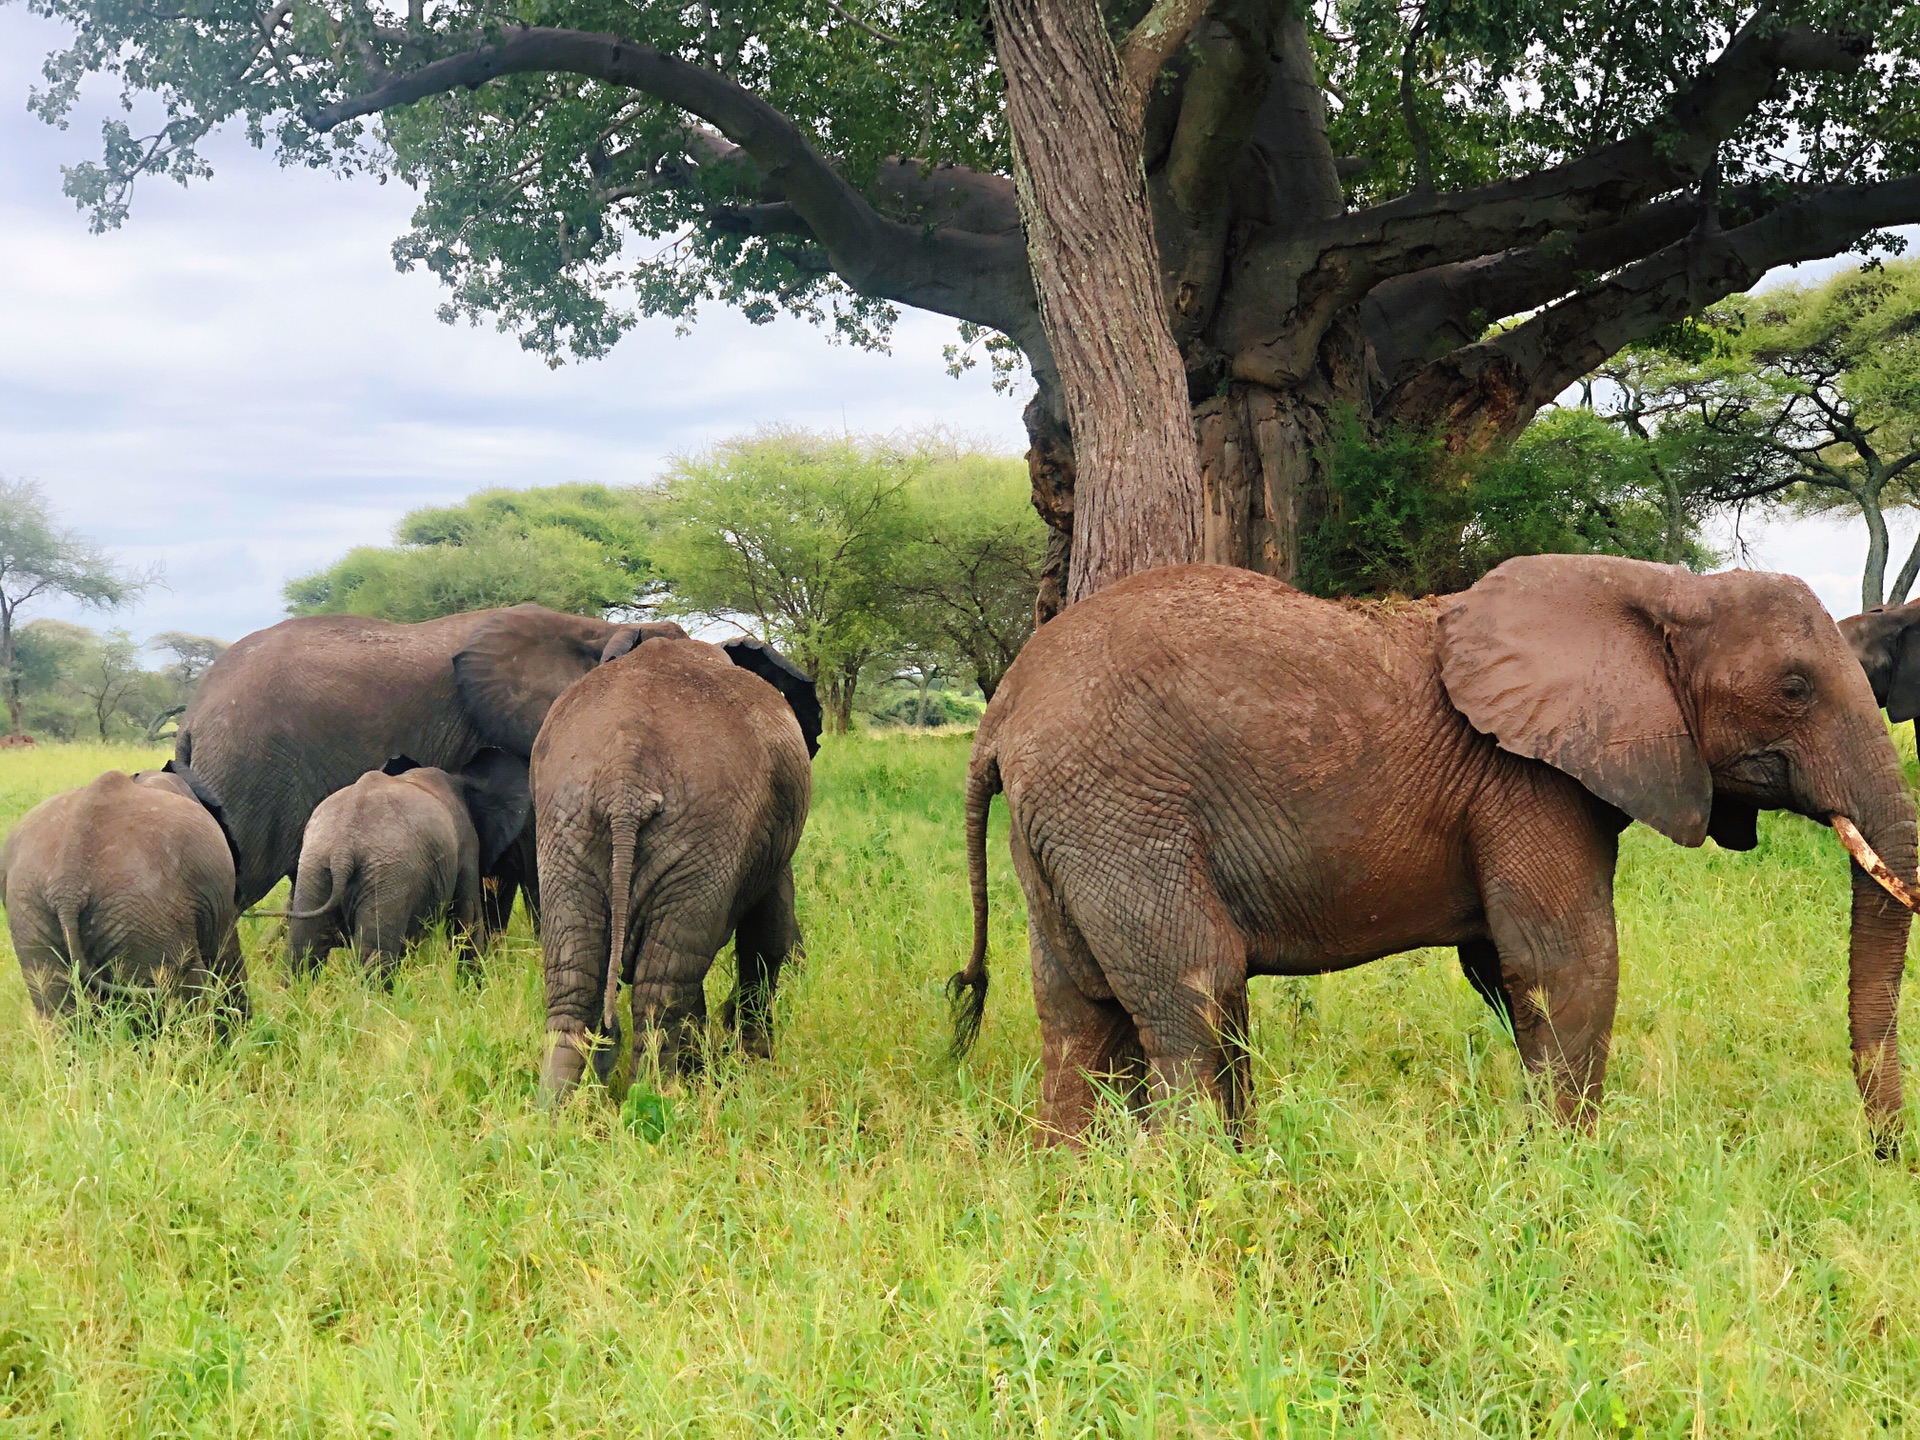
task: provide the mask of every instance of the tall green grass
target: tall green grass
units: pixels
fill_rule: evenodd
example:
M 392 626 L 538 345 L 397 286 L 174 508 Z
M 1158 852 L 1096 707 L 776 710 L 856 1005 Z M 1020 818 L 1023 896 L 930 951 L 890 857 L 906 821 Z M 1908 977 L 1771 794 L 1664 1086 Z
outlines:
M 1567 1135 L 1531 1109 L 1512 1049 L 1445 953 L 1414 955 L 1296 986 L 1256 985 L 1257 1103 L 1250 1142 L 1236 1153 L 1197 1123 L 1154 1138 L 1120 1125 L 1080 1159 L 1035 1147 L 1038 1036 L 1024 984 L 1024 915 L 995 817 L 993 872 L 996 985 L 982 1045 L 960 1070 L 944 1063 L 943 979 L 963 960 L 967 924 L 958 803 L 964 739 L 829 740 L 798 873 L 808 956 L 783 986 L 777 1060 L 719 1063 L 710 1081 L 624 1113 L 596 1090 L 551 1118 L 533 1105 L 542 1020 L 536 944 L 516 927 L 468 987 L 441 946 L 423 949 L 386 994 L 337 961 L 310 984 L 289 980 L 265 921 L 246 922 L 256 1020 L 229 1050 L 189 1023 L 142 1040 L 100 1026 L 48 1034 L 33 1022 L 12 960 L 0 978 L 0 1434 L 611 1435 L 1853 1436 L 1911 1428 L 1920 1399 L 1920 1207 L 1910 1166 L 1870 1159 L 1848 1070 L 1844 998 L 1845 860 L 1832 838 L 1800 820 L 1769 817 L 1757 853 L 1685 852 L 1637 828 L 1626 837 L 1621 878 L 1623 991 L 1607 1108 L 1594 1136 Z M 50 748 L 0 756 L 0 825 L 44 794 L 153 757 L 130 751 Z

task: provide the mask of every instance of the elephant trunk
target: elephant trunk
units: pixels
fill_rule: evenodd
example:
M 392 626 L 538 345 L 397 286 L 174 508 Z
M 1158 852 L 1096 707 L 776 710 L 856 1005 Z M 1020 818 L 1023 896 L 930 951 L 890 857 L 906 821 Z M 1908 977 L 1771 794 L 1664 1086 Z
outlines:
M 1897 1148 L 1902 1126 L 1902 1084 L 1897 1035 L 1898 1003 L 1910 927 L 1916 872 L 1916 828 L 1913 808 L 1905 793 L 1890 744 L 1883 739 L 1884 763 L 1864 766 L 1854 785 L 1853 809 L 1836 811 L 1830 819 L 1853 859 L 1849 979 L 1849 1034 L 1855 1074 L 1876 1148 L 1884 1154 Z

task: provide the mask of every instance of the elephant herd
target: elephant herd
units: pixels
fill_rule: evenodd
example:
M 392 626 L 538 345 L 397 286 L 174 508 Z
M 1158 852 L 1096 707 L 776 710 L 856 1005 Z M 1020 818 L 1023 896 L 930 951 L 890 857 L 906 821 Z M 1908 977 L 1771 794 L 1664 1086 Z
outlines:
M 1454 947 L 1470 985 L 1500 1015 L 1567 1122 L 1590 1121 L 1604 1082 L 1619 979 L 1613 891 L 1619 832 L 1636 819 L 1681 844 L 1752 849 L 1760 809 L 1786 809 L 1832 826 L 1853 859 L 1848 1017 L 1855 1074 L 1875 1143 L 1891 1149 L 1902 1125 L 1897 1016 L 1916 870 L 1915 814 L 1883 716 L 1920 717 L 1920 605 L 1873 610 L 1837 625 L 1792 577 L 1739 571 L 1710 576 L 1606 556 L 1531 556 L 1506 562 L 1464 593 L 1418 601 L 1329 602 L 1230 567 L 1169 567 L 1128 578 L 1071 607 L 1035 633 L 992 698 L 975 739 L 963 800 L 975 931 L 971 962 L 953 981 L 957 1049 L 978 1033 L 988 985 L 985 834 L 992 795 L 1005 793 L 1014 866 L 1027 900 L 1033 989 L 1043 1036 L 1043 1133 L 1076 1144 L 1105 1092 L 1136 1105 L 1205 1096 L 1237 1126 L 1248 1102 L 1248 978 L 1332 972 L 1420 946 Z M 296 967 L 346 943 L 387 969 L 424 921 L 446 913 L 468 961 L 524 892 L 541 934 L 548 1010 L 542 1093 L 555 1098 L 615 1059 L 623 980 L 636 1030 L 669 1069 L 697 1066 L 707 970 L 731 937 L 740 972 L 724 1021 L 748 1054 L 770 1054 L 773 990 L 797 939 L 792 861 L 808 811 L 822 713 L 811 680 L 759 641 L 706 645 L 669 624 L 617 625 L 525 605 L 403 626 L 348 615 L 291 620 L 241 640 L 207 674 L 165 770 L 105 777 L 34 809 L 0 847 L 0 892 L 35 1005 L 46 1015 L 95 999 L 180 987 L 245 1013 L 235 916 L 291 875 L 290 942 Z
M 286 876 L 293 880 L 288 920 L 292 966 L 311 970 L 334 946 L 350 945 L 388 977 L 404 946 L 444 915 L 466 963 L 505 922 L 520 892 L 541 922 L 550 1023 L 544 1081 L 555 1096 L 573 1085 L 591 1054 L 606 1075 L 619 1039 L 615 1003 L 621 979 L 632 979 L 635 1021 L 662 1038 L 667 1064 L 693 1064 L 687 1031 L 703 1020 L 702 983 L 715 955 L 737 931 L 742 962 L 732 1017 L 747 1048 L 764 1053 L 778 970 L 797 940 L 790 861 L 806 817 L 822 713 L 810 678 L 755 639 L 710 646 L 669 623 L 619 625 L 524 605 L 405 625 L 349 615 L 293 619 L 241 639 L 214 664 L 180 723 L 174 758 L 161 771 L 108 775 L 33 809 L 0 846 L 0 892 L 31 997 L 43 1016 L 71 1010 L 82 991 L 99 1002 L 136 995 L 200 999 L 228 1026 L 248 1007 L 235 920 Z

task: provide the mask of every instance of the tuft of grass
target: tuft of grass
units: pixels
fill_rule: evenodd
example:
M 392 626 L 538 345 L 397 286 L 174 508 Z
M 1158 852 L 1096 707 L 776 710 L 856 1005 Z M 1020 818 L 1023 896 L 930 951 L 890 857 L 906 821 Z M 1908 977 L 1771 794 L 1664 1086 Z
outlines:
M 1324 979 L 1256 987 L 1257 1098 L 1250 1143 L 1236 1152 L 1200 1121 L 1148 1136 L 1118 1117 L 1083 1158 L 1035 1146 L 1038 1036 L 1024 985 L 1024 915 L 996 817 L 992 867 L 995 987 L 982 1043 L 962 1067 L 946 1064 L 944 980 L 964 959 L 968 929 L 959 802 L 966 738 L 830 738 L 817 763 L 816 807 L 797 866 L 807 957 L 783 980 L 775 1061 L 718 1058 L 708 1081 L 611 1099 L 592 1086 L 552 1117 L 534 1103 L 543 1018 L 537 946 L 520 919 L 467 986 L 441 942 L 421 947 L 385 993 L 337 957 L 310 983 L 288 978 L 271 922 L 244 922 L 257 1018 L 230 1048 L 193 1023 L 141 1038 L 109 1024 L 50 1032 L 36 1025 L 10 957 L 0 986 L 0 1429 L 10 1435 L 785 1435 L 1684 1436 L 1762 1432 L 1844 1437 L 1910 1428 L 1920 1397 L 1920 1207 L 1911 1166 L 1871 1159 L 1848 1069 L 1844 1005 L 1845 857 L 1823 830 L 1768 816 L 1753 855 L 1683 851 L 1636 827 L 1625 838 L 1619 888 L 1624 975 L 1607 1108 L 1593 1136 L 1568 1135 L 1532 1109 L 1512 1047 L 1444 952 L 1419 953 Z M 159 757 L 124 749 L 46 747 L 0 756 L 0 826 L 52 791 Z

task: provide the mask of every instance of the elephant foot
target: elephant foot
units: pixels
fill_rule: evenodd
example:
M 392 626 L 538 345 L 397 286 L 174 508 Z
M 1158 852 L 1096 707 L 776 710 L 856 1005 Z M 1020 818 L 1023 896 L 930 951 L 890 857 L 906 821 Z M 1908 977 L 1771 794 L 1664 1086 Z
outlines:
M 564 1100 L 578 1084 L 585 1074 L 588 1050 L 594 1048 L 592 1037 L 583 1032 L 571 1031 L 550 1031 L 540 1081 L 540 1099 L 543 1107 L 551 1107 Z

